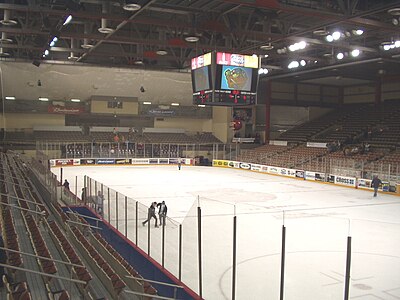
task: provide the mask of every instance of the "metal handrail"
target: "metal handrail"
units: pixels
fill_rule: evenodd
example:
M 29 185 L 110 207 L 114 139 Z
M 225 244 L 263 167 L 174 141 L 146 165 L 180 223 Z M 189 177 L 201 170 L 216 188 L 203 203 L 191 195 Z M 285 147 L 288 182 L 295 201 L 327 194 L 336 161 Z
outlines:
M 44 206 L 44 204 L 43 203 L 39 203 L 35 201 L 24 199 L 26 198 L 20 198 L 16 196 L 11 195 L 3 193 L 0 192 L 0 195 L 9 196 L 7 197 L 13 198 L 17 200 L 22 200 L 27 202 L 30 203 L 38 205 L 40 205 Z
M 66 220 L 67 223 L 71 223 L 81 225 L 92 228 L 96 228 L 97 229 L 102 230 L 102 228 L 88 224 L 83 223 L 79 222 L 77 222 L 70 220 Z
M 36 255 L 34 254 L 24 252 L 11 249 L 10 248 L 0 247 L 1 250 L 4 250 L 8 252 L 18 253 L 23 255 L 37 258 L 45 260 L 47 260 L 63 264 L 75 267 L 85 267 L 84 265 L 80 265 L 72 263 L 59 260 L 45 257 Z
M 3 203 L 5 202 L 0 202 L 0 204 L 14 208 L 25 211 L 27 211 L 34 214 L 38 214 L 42 216 L 45 216 L 46 212 L 44 211 L 38 212 L 33 210 L 20 207 L 13 204 Z
M 13 266 L 6 264 L 0 263 L 0 266 L 6 268 L 18 270 L 30 273 L 41 275 L 48 277 L 64 280 L 80 284 L 87 284 L 87 282 L 81 280 L 69 278 L 61 276 L 50 274 L 38 271 L 35 271 L 30 269 Z
M 102 223 L 102 219 L 97 218 L 88 216 L 87 215 L 83 215 L 72 211 L 70 210 L 65 213 L 70 214 L 71 214 L 82 217 L 98 221 L 101 221 Z

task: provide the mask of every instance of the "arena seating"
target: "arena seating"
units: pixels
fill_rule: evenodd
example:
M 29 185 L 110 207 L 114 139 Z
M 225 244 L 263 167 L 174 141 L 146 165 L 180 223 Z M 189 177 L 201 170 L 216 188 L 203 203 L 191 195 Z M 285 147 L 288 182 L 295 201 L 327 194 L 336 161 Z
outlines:
M 89 229 L 83 225 L 88 225 L 84 219 L 80 218 L 75 219 L 75 224 L 71 226 L 69 216 L 63 212 L 58 203 L 52 203 L 49 207 L 41 198 L 27 175 L 23 172 L 25 168 L 18 157 L 1 154 L 0 167 L 0 190 L 1 194 L 0 211 L 0 228 L 3 236 L 5 247 L 11 250 L 21 251 L 30 255 L 7 251 L 7 263 L 11 266 L 19 267 L 23 269 L 27 268 L 36 274 L 27 273 L 7 267 L 7 277 L 2 278 L 6 286 L 8 299 L 48 299 L 53 300 L 84 299 L 128 299 L 121 293 L 125 288 L 132 287 L 137 291 L 156 295 L 157 291 L 147 282 L 140 282 L 130 278 L 127 286 L 113 268 L 119 267 L 124 270 L 123 276 L 128 275 L 141 278 L 139 274 L 109 245 L 98 236 L 91 235 L 90 242 L 78 228 L 80 223 L 85 229 Z M 65 228 L 69 228 L 79 243 L 78 245 L 65 236 Z M 85 282 L 87 284 L 64 283 L 58 278 L 71 278 Z M 107 254 L 104 258 L 92 244 L 94 240 Z M 103 282 L 101 272 L 107 276 L 108 283 Z M 24 210 L 10 209 L 11 204 L 15 205 Z M 91 257 L 89 262 L 85 254 L 89 253 Z M 64 265 L 61 261 L 73 265 L 70 267 Z M 105 286 L 111 287 L 111 291 L 107 292 Z M 84 245 L 84 249 L 79 249 L 79 244 Z M 113 266 L 107 261 L 112 258 Z M 96 269 L 95 277 L 91 272 Z M 86 264 L 90 265 L 90 271 Z M 97 263 L 92 265 L 91 261 Z

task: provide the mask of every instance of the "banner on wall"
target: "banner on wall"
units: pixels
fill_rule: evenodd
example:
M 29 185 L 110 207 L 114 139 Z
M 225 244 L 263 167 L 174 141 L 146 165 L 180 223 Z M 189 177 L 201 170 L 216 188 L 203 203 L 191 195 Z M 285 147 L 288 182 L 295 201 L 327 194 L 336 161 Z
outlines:
M 74 164 L 74 160 L 72 159 L 56 159 L 55 162 L 55 166 L 69 166 Z
M 382 191 L 387 192 L 389 191 L 390 186 L 389 182 L 387 182 L 383 181 L 380 187 Z
M 132 164 L 149 164 L 149 159 L 144 159 L 132 158 L 131 161 Z M 164 159 L 167 161 L 165 162 L 162 163 L 169 164 L 168 163 L 168 159 Z M 161 158 L 159 161 L 161 165 L 162 162 L 161 161 Z
M 295 173 L 295 177 L 300 178 L 305 178 L 305 171 L 303 170 L 296 170 Z
M 159 164 L 168 164 L 169 162 L 167 158 L 160 158 L 159 160 Z
M 271 140 L 269 141 L 269 145 L 285 146 L 287 146 L 288 141 L 287 143 L 287 141 Z
M 307 142 L 307 147 L 322 148 L 326 148 L 327 143 L 323 143 L 311 142 Z
M 246 169 L 247 170 L 251 169 L 251 164 L 245 163 L 240 163 L 240 168 L 242 169 Z
M 257 171 L 261 171 L 262 166 L 258 164 L 251 164 L 251 170 Z
M 96 160 L 94 159 L 81 159 L 80 161 L 81 165 L 94 165 L 96 162 Z
M 315 181 L 316 173 L 314 172 L 306 171 L 305 174 L 305 178 L 306 180 L 310 180 Z
M 279 167 L 269 166 L 268 165 L 268 170 L 267 172 L 271 174 L 279 174 L 280 167 L 279 169 Z
M 366 179 L 358 179 L 357 182 L 357 186 L 363 188 L 371 188 L 371 186 L 372 180 Z
M 356 187 L 356 178 L 352 177 L 337 176 L 335 177 L 335 181 L 334 183 L 336 184 L 348 186 Z
M 323 173 L 315 172 L 315 180 L 318 181 L 325 181 L 325 173 Z
M 327 182 L 331 183 L 335 183 L 335 175 L 329 174 L 326 180 Z
M 107 165 L 111 164 L 115 164 L 115 160 L 113 159 L 97 159 L 96 162 L 96 164 Z
M 115 159 L 115 164 L 120 164 L 118 165 L 123 164 L 131 164 L 131 160 L 129 159 Z
M 48 113 L 59 114 L 82 114 L 84 111 L 84 107 L 75 107 L 77 108 L 69 107 L 65 107 L 57 105 L 49 105 L 48 108 Z

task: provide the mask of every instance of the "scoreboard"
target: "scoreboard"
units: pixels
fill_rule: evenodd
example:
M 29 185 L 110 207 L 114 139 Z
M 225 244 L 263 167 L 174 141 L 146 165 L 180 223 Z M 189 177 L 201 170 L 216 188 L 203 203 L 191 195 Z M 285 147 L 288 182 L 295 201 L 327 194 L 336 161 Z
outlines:
M 257 97 L 258 73 L 260 63 L 258 56 L 254 55 L 253 56 L 220 52 L 211 52 L 192 59 L 192 72 L 193 104 L 215 105 L 224 106 L 251 105 L 256 104 Z

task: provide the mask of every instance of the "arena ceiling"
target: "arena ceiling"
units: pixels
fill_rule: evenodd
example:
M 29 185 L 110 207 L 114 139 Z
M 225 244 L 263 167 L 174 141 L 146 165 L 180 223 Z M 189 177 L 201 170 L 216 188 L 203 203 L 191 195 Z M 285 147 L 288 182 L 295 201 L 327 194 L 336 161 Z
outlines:
M 400 69 L 400 35 L 400 1 L 382 0 L 199 0 L 64 0 L 8 0 L 0 2 L 0 29 L 2 33 L 0 53 L 1 60 L 15 61 L 28 60 L 37 65 L 46 61 L 65 64 L 88 64 L 135 68 L 174 70 L 189 70 L 191 57 L 214 50 L 236 53 L 256 54 L 261 57 L 262 67 L 269 71 L 262 78 L 291 80 L 295 78 L 318 83 L 323 78 L 352 78 L 356 80 L 374 80 L 379 75 L 399 75 Z M 287 69 L 290 61 L 297 61 L 298 68 Z M 70 14 L 73 19 L 67 24 L 63 25 Z M 359 51 L 357 57 L 352 56 L 354 49 Z M 333 79 L 331 84 L 344 85 Z M 59 39 L 50 47 L 55 36 Z

